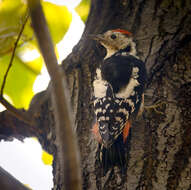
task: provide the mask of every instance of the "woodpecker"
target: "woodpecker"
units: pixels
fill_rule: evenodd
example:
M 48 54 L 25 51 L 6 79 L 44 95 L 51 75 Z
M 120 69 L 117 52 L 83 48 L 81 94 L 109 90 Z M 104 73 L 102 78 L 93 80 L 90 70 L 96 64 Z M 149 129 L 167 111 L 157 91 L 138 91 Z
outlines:
M 141 61 L 137 55 L 135 42 L 133 40 L 132 33 L 126 30 L 120 29 L 113 30 L 110 30 L 102 34 L 94 35 L 93 39 L 100 43 L 106 50 L 106 55 L 97 69 L 95 78 L 93 82 L 93 96 L 94 110 L 96 118 L 92 129 L 95 139 L 99 142 L 100 148 L 99 158 L 105 170 L 105 172 L 112 166 L 118 165 L 125 168 L 125 165 L 127 161 L 127 140 L 130 135 L 131 122 L 143 108 L 144 100 L 144 87 L 146 80 L 146 71 L 144 62 Z

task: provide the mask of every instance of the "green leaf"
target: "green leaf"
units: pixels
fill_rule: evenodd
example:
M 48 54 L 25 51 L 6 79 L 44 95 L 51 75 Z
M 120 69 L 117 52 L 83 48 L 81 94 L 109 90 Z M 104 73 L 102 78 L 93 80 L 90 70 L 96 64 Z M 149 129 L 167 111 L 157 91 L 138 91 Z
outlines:
M 43 150 L 42 153 L 42 160 L 45 165 L 52 165 L 53 161 L 53 156 L 47 152 Z
M 4 54 L 8 52 L 11 52 L 13 48 L 14 42 L 19 32 L 23 22 L 24 18 L 25 14 L 26 16 L 27 4 L 22 0 L 5 0 L 1 2 L 0 3 L 0 55 Z M 68 29 L 72 19 L 72 15 L 69 11 L 66 6 L 60 6 L 47 2 L 42 2 L 43 9 L 45 14 L 54 44 L 58 43 L 64 36 Z M 21 39 L 24 41 L 27 41 L 32 39 L 34 44 L 34 36 L 30 21 L 28 21 Z
M 0 87 L 1 89 L 2 82 L 9 63 L 16 39 L 23 24 L 26 15 L 27 7 L 26 1 L 22 0 L 4 0 L 0 2 Z M 39 73 L 42 67 L 42 58 L 39 58 L 33 61 L 28 62 L 24 62 L 18 57 L 20 56 L 15 56 L 13 64 L 7 78 L 4 93 L 10 97 L 14 105 L 14 106 L 27 108 L 31 99 L 33 95 L 32 89 L 34 81 L 36 77 Z M 72 15 L 65 6 L 60 6 L 50 3 L 46 2 L 42 2 L 42 4 L 48 24 L 53 40 L 54 44 L 58 43 L 64 36 L 67 31 L 69 26 L 72 19 Z M 16 55 L 20 55 L 20 53 L 26 49 L 30 50 L 33 49 L 38 49 L 36 41 L 34 37 L 34 33 L 31 26 L 31 22 L 29 18 L 20 40 L 17 48 Z
M 22 107 L 27 108 L 33 95 L 34 95 L 32 89 L 34 81 L 37 75 L 41 71 L 42 61 L 40 66 L 38 66 L 38 73 L 33 70 L 35 69 L 31 69 L 29 65 L 28 65 L 23 62 L 16 56 L 14 59 L 12 66 L 8 74 L 4 90 L 4 94 L 8 95 L 11 99 L 14 105 L 15 106 L 20 108 Z M 0 88 L 2 85 L 3 79 L 9 63 L 10 61 L 10 56 L 12 55 L 7 54 L 7 55 L 0 57 Z
M 17 36 L 21 26 L 24 13 L 26 10 L 26 5 L 20 0 L 13 0 L 15 1 L 9 0 L 5 0 L 0 2 L 0 45 L 0 55 L 11 52 L 15 41 L 16 36 Z
M 59 6 L 48 2 L 44 2 L 42 3 L 46 18 L 48 22 L 49 29 L 54 42 L 54 43 L 58 43 L 63 37 L 64 35 L 67 31 L 72 20 L 72 16 L 71 12 L 69 12 L 66 6 Z
M 77 9 L 75 9 L 78 14 L 80 15 L 81 19 L 85 22 L 88 16 L 90 7 L 90 0 L 82 0 L 80 4 L 75 8 Z

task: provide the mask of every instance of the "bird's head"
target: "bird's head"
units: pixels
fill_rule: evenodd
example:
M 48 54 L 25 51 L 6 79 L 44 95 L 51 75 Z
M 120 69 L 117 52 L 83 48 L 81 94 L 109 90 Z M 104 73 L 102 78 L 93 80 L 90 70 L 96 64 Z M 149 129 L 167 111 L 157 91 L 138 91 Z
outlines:
M 132 33 L 131 33 L 126 30 L 118 29 L 114 29 L 116 30 L 110 30 L 102 34 L 95 35 L 94 34 L 93 39 L 97 41 L 106 48 L 107 52 L 107 54 L 105 58 L 107 58 L 118 52 L 125 53 L 131 55 L 136 56 L 136 46 L 134 41 L 133 43 Z

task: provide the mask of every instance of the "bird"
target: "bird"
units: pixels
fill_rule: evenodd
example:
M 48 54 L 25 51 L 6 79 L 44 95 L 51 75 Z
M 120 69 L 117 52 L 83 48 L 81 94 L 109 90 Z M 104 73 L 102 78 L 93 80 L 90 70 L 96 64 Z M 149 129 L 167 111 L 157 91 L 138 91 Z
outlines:
M 102 34 L 91 35 L 91 38 L 101 44 L 106 50 L 106 54 L 100 63 L 95 73 L 95 77 L 93 81 L 93 105 L 95 116 L 95 121 L 92 128 L 93 137 L 99 142 L 99 149 L 98 158 L 105 174 L 111 168 L 118 165 L 122 170 L 126 170 L 128 159 L 128 152 L 130 148 L 129 142 L 131 131 L 131 124 L 138 114 L 142 112 L 144 105 L 144 89 L 146 81 L 146 72 L 145 63 L 137 56 L 136 44 L 134 41 L 132 33 L 127 30 L 121 29 L 111 29 Z

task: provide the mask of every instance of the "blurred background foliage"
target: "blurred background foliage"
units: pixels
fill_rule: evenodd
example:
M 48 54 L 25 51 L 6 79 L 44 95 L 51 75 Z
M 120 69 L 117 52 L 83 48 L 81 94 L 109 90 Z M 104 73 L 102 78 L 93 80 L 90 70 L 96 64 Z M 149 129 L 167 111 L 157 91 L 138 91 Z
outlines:
M 81 19 L 85 22 L 88 16 L 90 7 L 90 0 L 82 0 L 79 5 L 75 8 L 76 12 L 80 15 Z
M 33 31 L 31 27 L 31 22 L 29 18 L 24 30 L 17 47 L 16 52 L 13 63 L 7 78 L 6 83 L 4 90 L 4 95 L 6 95 L 14 106 L 18 108 L 28 108 L 30 101 L 34 94 L 32 88 L 35 80 L 38 74 L 40 74 L 43 63 L 42 57 L 30 55 L 26 60 L 24 55 L 28 53 L 26 52 L 38 51 L 37 43 L 35 39 Z M 27 0 L 0 0 L 0 89 L 1 87 L 5 73 L 9 64 L 14 47 L 15 42 L 23 24 L 25 18 L 27 14 Z M 53 4 L 58 0 L 51 0 L 51 2 L 42 1 L 42 4 L 51 34 L 53 41 L 55 45 L 61 40 L 62 40 L 69 27 L 72 20 L 72 13 L 66 6 Z M 87 18 L 90 4 L 90 0 L 82 0 L 75 10 L 79 14 L 84 22 Z M 71 1 L 69 0 L 59 0 L 61 1 L 67 1 Z

